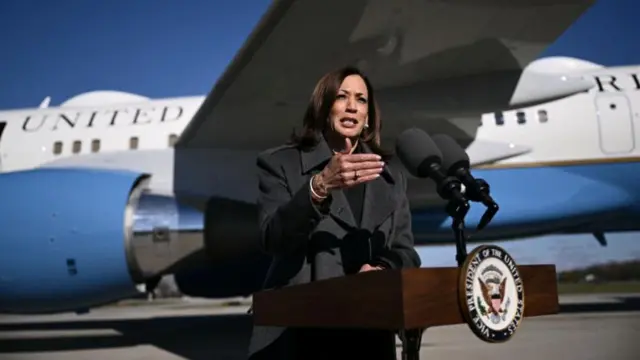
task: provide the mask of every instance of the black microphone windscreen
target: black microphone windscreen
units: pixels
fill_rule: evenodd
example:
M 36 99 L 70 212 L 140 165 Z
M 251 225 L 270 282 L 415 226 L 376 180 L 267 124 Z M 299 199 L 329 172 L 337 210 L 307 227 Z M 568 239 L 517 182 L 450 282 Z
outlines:
M 448 171 L 452 170 L 452 166 L 457 167 L 464 166 L 462 167 L 469 168 L 470 161 L 468 156 L 464 149 L 450 136 L 443 134 L 438 134 L 433 136 L 433 141 L 439 148 L 442 154 L 442 166 Z
M 411 128 L 404 131 L 397 137 L 396 144 L 396 154 L 400 160 L 411 174 L 417 177 L 426 177 L 425 167 L 433 163 L 441 163 L 441 154 L 437 146 L 428 134 L 422 130 L 417 128 Z

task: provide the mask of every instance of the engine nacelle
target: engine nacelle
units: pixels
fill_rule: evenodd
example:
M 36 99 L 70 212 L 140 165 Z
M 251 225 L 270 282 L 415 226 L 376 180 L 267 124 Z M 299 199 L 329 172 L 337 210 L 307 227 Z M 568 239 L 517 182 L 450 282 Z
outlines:
M 55 168 L 43 168 L 0 175 L 0 300 L 0 311 L 14 313 L 41 313 L 79 310 L 115 301 L 138 294 L 136 284 L 169 272 L 204 252 L 203 227 L 204 220 L 201 211 L 178 204 L 174 197 L 150 193 L 146 187 L 148 176 L 137 173 L 105 170 Z

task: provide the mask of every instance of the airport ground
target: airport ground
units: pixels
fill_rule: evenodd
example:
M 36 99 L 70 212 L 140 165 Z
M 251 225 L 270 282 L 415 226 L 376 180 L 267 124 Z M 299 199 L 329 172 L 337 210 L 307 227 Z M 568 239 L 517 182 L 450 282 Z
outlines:
M 227 302 L 192 299 L 164 299 L 155 301 L 130 301 L 117 305 L 96 309 L 85 315 L 65 314 L 29 316 L 0 316 L 0 360 L 78 359 L 150 359 L 165 360 L 244 359 L 252 319 L 246 313 L 249 305 L 244 301 L 237 301 L 231 305 Z M 421 350 L 421 359 L 489 359 L 493 360 L 508 359 L 528 360 L 551 359 L 573 360 L 604 359 L 640 359 L 640 293 L 626 293 L 576 294 L 560 295 L 561 314 L 535 318 L 526 318 L 514 338 L 504 344 L 488 344 L 477 339 L 464 324 L 426 330 Z M 398 340 L 398 359 L 400 359 L 401 344 Z

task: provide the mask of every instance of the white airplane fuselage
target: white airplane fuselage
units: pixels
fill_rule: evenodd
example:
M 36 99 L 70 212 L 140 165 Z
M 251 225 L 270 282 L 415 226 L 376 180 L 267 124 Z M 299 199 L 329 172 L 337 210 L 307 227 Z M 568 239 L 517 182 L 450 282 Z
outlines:
M 5 172 L 29 169 L 67 157 L 76 157 L 85 155 L 142 150 L 159 150 L 169 148 L 185 127 L 204 99 L 203 96 L 137 101 L 132 103 L 89 106 L 85 105 L 77 106 L 72 103 L 83 101 L 84 94 L 68 101 L 72 104 L 54 108 L 17 110 L 0 112 L 0 121 L 6 122 L 6 128 L 0 140 L 1 171 Z M 100 91 L 89 95 L 100 97 Z
M 102 92 L 78 95 L 60 107 L 20 109 L 0 112 L 0 126 L 4 126 L 0 139 L 0 171 L 6 172 L 30 169 L 66 158 L 117 152 L 124 158 L 134 151 L 170 149 L 206 97 L 199 96 L 146 100 L 136 100 L 118 103 L 119 93 L 109 92 L 105 94 L 113 104 L 99 105 Z M 530 150 L 523 154 L 492 162 L 490 168 L 512 164 L 527 166 L 556 161 L 605 161 L 609 159 L 632 158 L 640 155 L 640 149 L 635 145 L 640 137 L 640 66 L 626 66 L 592 71 L 590 75 L 597 84 L 590 91 L 555 101 L 521 109 L 482 114 L 482 123 L 475 136 L 476 142 L 508 143 Z M 472 160 L 486 157 L 472 145 L 466 150 Z M 101 166 L 86 159 L 86 166 Z M 89 103 L 83 101 L 85 97 L 90 98 Z

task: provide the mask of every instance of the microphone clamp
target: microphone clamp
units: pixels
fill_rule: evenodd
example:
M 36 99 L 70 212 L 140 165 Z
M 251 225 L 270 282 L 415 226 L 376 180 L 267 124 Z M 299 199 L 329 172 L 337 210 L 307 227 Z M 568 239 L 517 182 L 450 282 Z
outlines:
M 475 187 L 471 186 L 467 186 L 465 193 L 471 201 L 484 203 L 482 204 L 486 205 L 493 201 L 489 195 L 490 193 L 490 186 L 485 180 L 480 178 L 474 179 L 477 186 Z
M 488 183 L 483 179 L 477 177 L 476 182 L 478 186 L 476 191 L 472 191 L 472 194 L 468 197 L 476 199 L 472 201 L 477 201 L 483 203 L 487 208 L 480 221 L 478 225 L 476 230 L 479 231 L 486 227 L 491 221 L 499 209 L 498 204 L 494 201 L 490 195 L 490 187 Z

